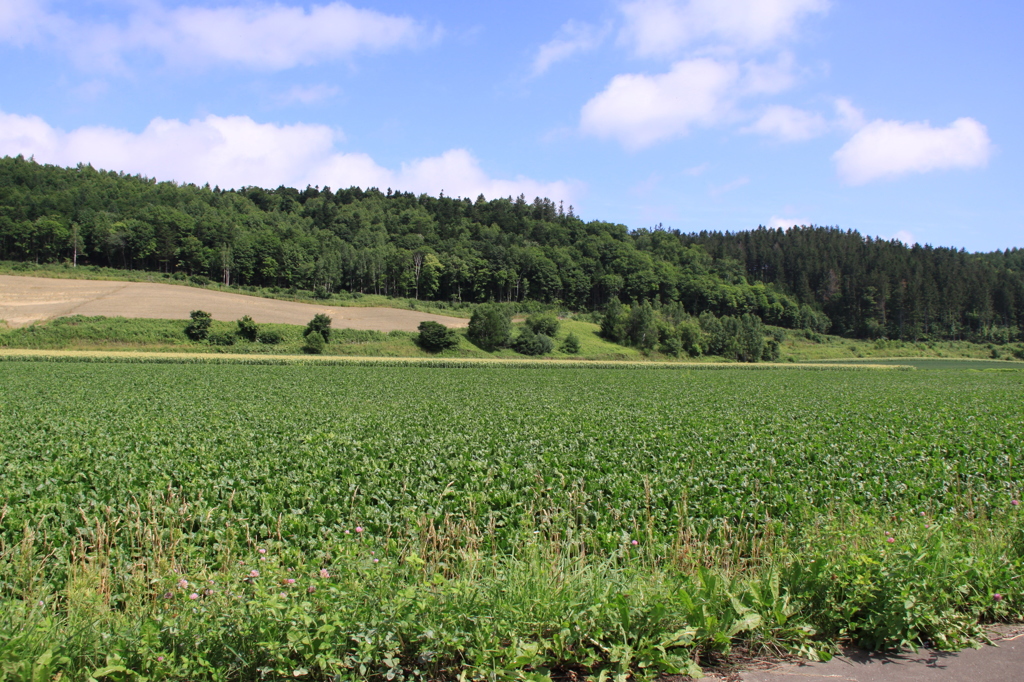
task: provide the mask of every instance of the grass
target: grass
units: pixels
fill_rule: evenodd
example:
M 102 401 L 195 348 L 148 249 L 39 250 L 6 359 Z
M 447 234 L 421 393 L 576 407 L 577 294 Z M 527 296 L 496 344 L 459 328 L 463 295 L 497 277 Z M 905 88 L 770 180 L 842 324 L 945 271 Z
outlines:
M 13 349 L 206 354 L 260 356 L 294 356 L 303 354 L 303 326 L 268 324 L 260 325 L 261 329 L 278 332 L 282 338 L 281 344 L 250 343 L 239 339 L 231 346 L 218 346 L 189 340 L 184 334 L 185 321 L 71 316 L 11 330 L 0 325 L 0 349 Z M 836 337 L 824 337 L 817 343 L 792 333 L 784 342 L 781 360 L 805 364 L 837 361 L 876 364 L 908 364 L 911 359 L 932 358 L 926 366 L 934 367 L 937 360 L 956 361 L 991 359 L 992 350 L 979 344 L 955 343 L 956 357 L 950 357 L 948 344 L 933 344 L 934 349 L 915 344 L 869 344 L 873 351 L 867 355 L 863 350 L 866 344 Z M 465 330 L 458 330 L 459 346 L 440 353 L 431 353 L 418 347 L 415 333 L 335 329 L 324 352 L 326 357 L 413 358 L 442 360 L 471 359 L 517 362 L 528 359 L 508 348 L 488 354 L 465 339 Z M 574 362 L 583 361 L 691 364 L 721 363 L 736 366 L 719 358 L 677 358 L 655 351 L 643 352 L 606 341 L 598 335 L 599 326 L 582 320 L 565 319 L 560 322 L 555 351 L 532 362 Z M 561 350 L 562 342 L 572 332 L 580 341 L 580 352 L 572 355 Z M 1013 368 L 1021 364 L 1008 361 L 1014 356 L 1005 351 L 999 361 L 986 361 L 985 366 Z M 213 321 L 210 332 L 223 333 L 237 330 L 235 323 Z

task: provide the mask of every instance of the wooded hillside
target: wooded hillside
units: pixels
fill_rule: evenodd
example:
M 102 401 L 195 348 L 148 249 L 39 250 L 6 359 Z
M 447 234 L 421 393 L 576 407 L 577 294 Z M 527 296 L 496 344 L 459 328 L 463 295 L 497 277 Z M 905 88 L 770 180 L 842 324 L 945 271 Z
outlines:
M 306 289 L 328 294 L 342 290 L 441 301 L 541 301 L 579 310 L 602 310 L 613 298 L 658 306 L 679 302 L 689 314 L 756 315 L 768 324 L 794 328 L 830 326 L 832 332 L 860 337 L 985 339 L 1002 342 L 1020 337 L 1024 326 L 1024 253 L 1020 250 L 982 254 L 877 240 L 831 228 L 758 229 L 750 232 L 686 234 L 661 228 L 630 230 L 625 225 L 583 220 L 549 199 L 436 197 L 373 189 L 288 188 L 227 190 L 169 183 L 81 166 L 63 169 L 9 156 L 0 160 L 0 260 L 73 263 L 206 276 L 229 284 Z

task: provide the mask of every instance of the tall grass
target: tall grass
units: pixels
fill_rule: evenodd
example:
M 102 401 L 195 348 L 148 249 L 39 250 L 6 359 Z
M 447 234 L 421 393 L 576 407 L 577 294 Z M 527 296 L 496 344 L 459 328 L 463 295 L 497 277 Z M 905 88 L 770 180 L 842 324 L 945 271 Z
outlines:
M 17 544 L 0 547 L 0 669 L 8 680 L 72 679 L 435 679 L 549 679 L 570 674 L 647 677 L 679 673 L 699 674 L 699 666 L 721 661 L 735 645 L 756 652 L 795 652 L 810 658 L 828 658 L 836 641 L 852 639 L 879 649 L 930 644 L 946 649 L 970 645 L 985 637 L 977 623 L 1024 616 L 1024 595 L 1019 594 L 1024 548 L 1022 519 L 1011 510 L 988 519 L 938 524 L 928 518 L 876 520 L 849 509 L 821 513 L 804 530 L 768 520 L 681 522 L 677 538 L 662 544 L 624 535 L 613 551 L 590 552 L 586 538 L 558 525 L 524 526 L 512 552 L 495 551 L 494 529 L 452 519 L 439 524 L 422 517 L 378 537 L 355 526 L 339 537 L 322 537 L 318 552 L 301 553 L 281 534 L 261 538 L 242 518 L 224 526 L 217 546 L 199 550 L 187 542 L 195 517 L 188 500 L 170 494 L 141 500 L 123 516 L 83 516 L 75 545 L 56 552 L 29 526 Z

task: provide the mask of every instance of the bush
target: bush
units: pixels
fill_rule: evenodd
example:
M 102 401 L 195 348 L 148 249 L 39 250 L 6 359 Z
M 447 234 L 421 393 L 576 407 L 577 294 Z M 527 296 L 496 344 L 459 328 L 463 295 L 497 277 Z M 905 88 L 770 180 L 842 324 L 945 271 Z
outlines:
M 222 346 L 229 346 L 234 345 L 236 338 L 235 334 L 229 331 L 225 332 L 218 332 L 209 334 L 207 340 L 211 345 Z
M 554 342 L 549 336 L 542 334 L 536 334 L 528 327 L 524 327 L 520 332 L 519 336 L 514 341 L 513 346 L 516 351 L 523 354 L 534 356 L 549 353 L 554 349 Z
M 190 280 L 194 283 L 201 286 L 205 286 L 210 284 L 211 280 L 207 277 L 203 275 L 191 275 Z
M 493 304 L 484 304 L 477 307 L 470 321 L 466 337 L 473 343 L 485 351 L 491 351 L 507 345 L 511 334 L 511 316 L 500 307 Z
M 561 349 L 563 352 L 571 354 L 578 354 L 581 349 L 581 345 L 579 339 L 576 334 L 571 332 L 566 338 L 563 343 Z
M 326 346 L 326 343 L 323 336 L 317 331 L 308 332 L 305 338 L 305 342 L 302 348 L 304 352 L 311 354 L 321 354 Z
M 329 293 L 325 287 L 321 286 L 316 286 L 313 291 L 313 298 L 319 300 L 326 300 L 332 297 L 331 293 Z
M 283 340 L 283 336 L 280 332 L 272 330 L 261 330 L 259 333 L 257 338 L 258 342 L 269 345 L 275 345 L 280 344 Z
M 661 351 L 674 357 L 679 357 L 683 350 L 683 344 L 681 338 L 677 335 L 669 335 L 662 342 L 662 346 Z
M 199 341 L 204 340 L 208 337 L 212 319 L 211 314 L 200 310 L 190 311 L 191 322 L 185 327 L 184 332 L 188 338 L 194 341 Z
M 259 330 L 258 326 L 250 316 L 246 315 L 237 321 L 238 330 L 237 334 L 239 337 L 251 342 L 256 342 L 259 336 Z
M 319 334 L 324 342 L 330 342 L 331 326 L 332 321 L 329 315 L 322 313 L 318 313 L 314 317 L 308 324 L 303 334 L 307 338 L 315 332 Z
M 442 351 L 458 345 L 458 336 L 456 331 L 436 322 L 430 321 L 425 321 L 420 323 L 418 327 L 419 335 L 417 340 L 420 346 L 429 351 L 436 352 Z
M 559 328 L 559 322 L 556 316 L 550 313 L 535 313 L 526 318 L 525 324 L 536 334 L 541 334 L 554 338 Z

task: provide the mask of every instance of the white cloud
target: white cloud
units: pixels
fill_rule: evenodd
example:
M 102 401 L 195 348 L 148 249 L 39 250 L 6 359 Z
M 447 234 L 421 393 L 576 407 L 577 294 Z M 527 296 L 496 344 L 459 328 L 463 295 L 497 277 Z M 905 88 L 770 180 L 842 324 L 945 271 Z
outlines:
M 856 131 L 862 128 L 867 124 L 862 110 L 854 106 L 850 100 L 843 98 L 839 98 L 834 103 L 837 119 L 837 125 L 841 128 L 852 131 Z
M 792 142 L 809 140 L 833 131 L 848 131 L 856 132 L 866 125 L 863 112 L 852 104 L 848 99 L 840 98 L 834 101 L 835 116 L 831 120 L 816 112 L 811 112 L 784 105 L 770 106 L 753 125 L 744 129 L 740 132 L 760 134 L 775 138 L 783 142 Z
M 40 117 L 0 113 L 0 155 L 34 156 L 38 162 L 69 166 L 82 162 L 103 168 L 169 180 L 234 188 L 251 185 L 267 187 L 319 185 L 391 188 L 422 193 L 474 197 L 481 193 L 490 198 L 522 194 L 571 201 L 580 185 L 563 181 L 545 183 L 522 176 L 507 180 L 489 177 L 475 157 L 464 149 L 452 149 L 439 156 L 413 160 L 394 170 L 382 167 L 366 154 L 337 152 L 335 147 L 340 135 L 329 126 L 309 124 L 281 125 L 257 123 L 247 116 L 222 117 L 212 116 L 187 122 L 156 118 L 140 133 L 106 127 L 83 127 L 67 132 L 53 128 Z
M 295 85 L 286 92 L 278 96 L 276 99 L 279 104 L 283 106 L 297 104 L 310 105 L 331 98 L 339 93 L 339 88 L 322 84 L 317 85 L 307 86 Z
M 785 105 L 776 105 L 768 108 L 765 112 L 752 126 L 745 128 L 743 132 L 755 133 L 774 137 L 782 141 L 787 142 L 808 140 L 823 134 L 829 129 L 829 123 L 819 114 L 808 112 Z
M 711 126 L 726 117 L 731 109 L 731 92 L 738 81 L 740 72 L 737 65 L 701 58 L 677 62 L 668 73 L 655 75 L 627 74 L 614 77 L 605 90 L 585 104 L 581 112 L 581 129 L 584 134 L 617 139 L 629 149 L 641 149 L 664 139 L 686 135 L 693 126 Z
M 532 76 L 536 77 L 544 73 L 554 64 L 569 58 L 578 53 L 588 51 L 597 48 L 605 38 L 608 32 L 608 27 L 600 28 L 589 24 L 573 21 L 569 21 L 560 29 L 559 36 L 540 47 L 534 60 L 532 68 Z
M 866 125 L 833 155 L 840 177 L 846 184 L 861 185 L 876 180 L 893 178 L 911 173 L 923 173 L 938 170 L 981 167 L 986 165 L 993 151 L 985 126 L 971 118 L 960 118 L 945 128 L 934 128 L 927 122 L 874 121 Z
M 662 140 L 685 136 L 696 126 L 708 127 L 736 118 L 736 103 L 743 98 L 775 93 L 792 85 L 792 60 L 785 54 L 776 63 L 765 64 L 752 61 L 742 63 L 705 57 L 675 62 L 668 73 L 652 75 L 642 74 L 625 74 L 614 77 L 606 88 L 582 107 L 580 129 L 584 134 L 616 139 L 630 150 L 642 149 Z
M 717 186 L 713 186 L 709 188 L 709 194 L 713 197 L 717 197 L 749 184 L 750 181 L 748 177 L 741 177 L 726 184 Z
M 638 56 L 670 56 L 693 43 L 709 38 L 742 48 L 755 48 L 768 47 L 795 32 L 797 23 L 807 15 L 824 13 L 829 9 L 830 0 L 633 0 L 622 5 L 621 10 L 625 16 L 626 24 L 620 35 L 620 41 L 632 46 Z
M 777 216 L 772 216 L 772 217 L 765 226 L 771 229 L 776 229 L 780 228 L 786 230 L 795 226 L 811 225 L 811 222 L 805 219 L 782 218 Z
M 898 240 L 908 247 L 911 247 L 918 243 L 917 239 L 913 233 L 902 229 L 893 235 L 892 239 Z
M 345 58 L 358 51 L 380 51 L 418 45 L 428 38 L 426 29 L 410 17 L 389 15 L 339 2 L 305 8 L 273 4 L 253 3 L 216 7 L 180 6 L 168 8 L 156 3 L 139 3 L 123 24 L 77 22 L 58 12 L 51 12 L 34 0 L 0 0 L 0 40 L 18 45 L 33 43 L 68 51 L 83 69 L 123 70 L 125 55 L 139 51 L 157 52 L 168 62 L 201 66 L 220 63 L 273 71 Z

